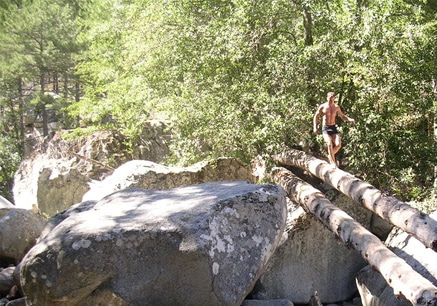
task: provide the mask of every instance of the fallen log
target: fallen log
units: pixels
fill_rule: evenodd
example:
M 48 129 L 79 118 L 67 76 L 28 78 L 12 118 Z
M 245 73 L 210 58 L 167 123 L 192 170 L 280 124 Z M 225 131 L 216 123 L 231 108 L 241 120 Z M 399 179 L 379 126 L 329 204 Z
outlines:
M 426 246 L 437 252 L 437 221 L 426 214 L 395 198 L 396 197 L 386 196 L 379 190 L 367 182 L 363 181 L 348 173 L 300 150 L 290 149 L 273 157 L 276 161 L 283 165 L 294 166 L 306 170 L 354 200 L 367 209 L 373 212 L 385 220 L 398 227 L 415 237 Z
M 300 179 L 290 171 L 284 168 L 273 168 L 272 175 L 276 183 L 283 187 L 290 199 L 300 204 L 307 211 L 314 215 L 329 229 L 333 232 L 348 246 L 358 251 L 361 255 L 375 270 L 379 271 L 386 281 L 388 285 L 392 287 L 396 296 L 403 297 L 408 300 L 414 305 L 437 305 L 437 289 L 430 281 L 423 277 L 404 261 L 387 248 L 381 241 L 346 213 L 334 205 L 318 190 Z

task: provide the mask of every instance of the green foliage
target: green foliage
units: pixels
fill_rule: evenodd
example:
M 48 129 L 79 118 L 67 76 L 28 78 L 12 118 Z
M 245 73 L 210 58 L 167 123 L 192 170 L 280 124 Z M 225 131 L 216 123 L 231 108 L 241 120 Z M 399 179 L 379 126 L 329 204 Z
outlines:
M 434 197 L 429 197 L 421 201 L 417 202 L 418 201 L 409 202 L 408 204 L 416 208 L 425 213 L 430 214 L 436 211 L 437 205 L 437 200 L 434 195 Z
M 92 135 L 96 132 L 98 131 L 102 131 L 110 129 L 110 127 L 108 126 L 88 126 L 90 127 L 86 127 L 82 128 L 80 127 L 73 130 L 71 132 L 62 134 L 62 138 L 66 140 L 84 139 L 88 136 Z
M 88 10 L 89 18 L 85 18 L 86 30 L 82 37 L 90 47 L 83 54 L 80 71 L 86 83 L 84 100 L 74 106 L 77 114 L 93 122 L 100 122 L 109 116 L 124 132 L 136 136 L 144 123 L 155 110 L 165 114 L 172 124 L 172 163 L 186 164 L 220 155 L 235 156 L 247 162 L 258 154 L 276 153 L 285 145 L 303 144 L 314 148 L 323 144 L 311 133 L 311 120 L 318 103 L 324 102 L 327 91 L 333 90 L 339 93 L 339 103 L 346 113 L 357 119 L 357 124 L 342 126 L 344 144 L 343 157 L 351 171 L 359 173 L 378 187 L 391 190 L 405 197 L 420 197 L 425 194 L 433 178 L 429 170 L 435 163 L 435 141 L 431 132 L 436 110 L 432 82 L 436 78 L 435 41 L 435 8 L 424 2 L 394 0 L 384 1 L 324 1 L 314 0 L 303 2 L 283 1 L 216 1 L 163 0 L 159 1 L 129 1 L 122 4 L 105 1 L 93 1 Z M 302 12 L 306 13 L 304 25 Z
M 37 79 L 43 75 L 51 71 L 62 71 L 71 67 L 71 52 L 75 50 L 74 44 L 77 31 L 74 26 L 74 19 L 71 8 L 67 5 L 62 5 L 55 1 L 39 0 L 35 0 L 27 3 L 20 8 L 16 7 L 10 9 L 2 30 L 2 40 L 1 49 L 5 52 L 3 59 L 14 65 L 15 74 L 19 71 Z
M 75 21 L 77 14 L 77 7 L 70 6 L 71 2 L 62 0 L 21 0 L 13 1 L 5 0 L 0 6 L 0 114 L 1 118 L 0 135 L 8 135 L 2 140 L 5 145 L 2 152 L 0 163 L 2 164 L 2 186 L 11 187 L 14 173 L 17 165 L 15 161 L 20 159 L 23 152 L 24 134 L 24 118 L 26 112 L 43 113 L 45 118 L 49 108 L 60 110 L 72 101 L 67 83 L 75 64 L 73 54 L 79 51 L 76 41 L 76 35 L 78 31 Z M 49 77 L 56 79 L 63 78 L 63 99 L 53 99 L 50 95 L 46 95 L 47 91 L 59 92 L 59 88 L 55 89 L 55 81 L 49 83 Z M 44 122 L 44 134 L 47 130 L 47 122 Z M 64 123 L 70 122 L 65 118 Z
M 353 93 L 351 101 L 345 101 L 353 114 L 361 119 L 358 124 L 350 129 L 346 137 L 348 143 L 344 150 L 349 160 L 353 171 L 361 172 L 364 177 L 381 188 L 390 190 L 403 198 L 422 198 L 432 187 L 433 173 L 430 171 L 437 162 L 435 152 L 436 144 L 432 129 L 435 113 L 434 103 L 437 97 L 433 94 L 432 81 L 435 76 L 436 62 L 432 55 L 436 50 L 431 50 L 428 39 L 433 36 L 426 33 L 429 24 L 425 22 L 418 6 L 406 5 L 401 1 L 388 1 L 367 8 L 366 16 L 362 20 L 369 33 L 376 34 L 368 37 L 365 43 L 375 55 L 367 54 L 362 63 L 352 68 L 354 74 L 350 75 Z M 385 31 L 380 30 L 382 24 Z
M 437 108 L 437 93 L 435 89 L 437 65 L 437 10 L 431 1 L 394 0 L 369 1 L 209 0 L 75 0 L 35 0 L 22 2 L 21 11 L 8 0 L 0 7 L 1 35 L 0 72 L 9 89 L 2 92 L 11 119 L 19 104 L 11 90 L 17 79 L 38 83 L 38 76 L 44 73 L 76 73 L 80 80 L 82 95 L 71 105 L 69 96 L 53 101 L 40 100 L 32 107 L 51 105 L 67 110 L 72 118 L 79 118 L 81 126 L 109 126 L 131 136 L 132 145 L 140 137 L 145 121 L 161 115 L 171 122 L 173 163 L 187 164 L 204 159 L 225 155 L 249 161 L 255 156 L 276 153 L 286 146 L 301 145 L 316 152 L 324 146 L 322 140 L 311 134 L 312 117 L 319 103 L 324 103 L 327 91 L 336 91 L 343 111 L 358 121 L 355 125 L 344 125 L 340 122 L 344 146 L 341 152 L 343 162 L 351 172 L 358 174 L 378 187 L 395 193 L 404 198 L 422 198 L 428 195 L 434 178 L 431 170 L 436 164 L 436 142 L 433 131 Z
M 289 3 L 279 1 L 273 6 L 268 3 L 242 1 L 236 2 L 202 2 L 178 1 L 168 10 L 164 20 L 160 21 L 167 37 L 158 49 L 160 54 L 167 54 L 160 66 L 171 68 L 171 73 L 163 71 L 159 78 L 171 90 L 161 93 L 168 96 L 159 107 L 172 118 L 174 132 L 178 141 L 174 143 L 175 157 L 180 162 L 191 162 L 211 156 L 232 155 L 247 161 L 257 154 L 265 152 L 273 153 L 285 143 L 290 144 L 300 139 L 294 130 L 309 129 L 308 120 L 310 118 L 305 98 L 295 94 L 295 87 L 303 86 L 298 81 L 298 71 L 295 79 L 290 79 L 290 56 L 299 51 L 299 45 L 289 47 L 290 38 L 295 33 L 287 34 L 289 24 L 280 21 L 290 12 Z
M 15 172 L 18 165 L 21 160 L 19 146 L 17 142 L 14 138 L 10 137 L 0 134 L 0 194 L 8 199 L 12 199 L 12 195 L 11 192 L 12 188 L 12 184 L 11 177 L 13 177 Z

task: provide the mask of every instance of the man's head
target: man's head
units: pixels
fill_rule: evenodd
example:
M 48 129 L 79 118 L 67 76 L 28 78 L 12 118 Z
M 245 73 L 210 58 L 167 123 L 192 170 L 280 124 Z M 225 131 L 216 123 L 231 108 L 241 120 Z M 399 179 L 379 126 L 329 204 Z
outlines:
M 328 92 L 327 95 L 327 101 L 330 101 L 331 99 L 335 99 L 335 93 L 333 92 Z

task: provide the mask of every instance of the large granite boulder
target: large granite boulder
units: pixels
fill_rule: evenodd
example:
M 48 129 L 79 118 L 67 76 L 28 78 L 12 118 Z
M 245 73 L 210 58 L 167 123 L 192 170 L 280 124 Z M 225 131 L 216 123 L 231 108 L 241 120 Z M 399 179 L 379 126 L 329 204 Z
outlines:
M 64 140 L 62 134 L 59 132 L 51 139 L 46 142 L 36 141 L 28 151 L 15 174 L 13 191 L 14 201 L 17 207 L 28 209 L 37 208 L 43 212 L 51 216 L 57 212 L 61 211 L 73 204 L 80 202 L 83 195 L 89 188 L 88 183 L 92 177 L 98 178 L 104 171 L 108 172 L 111 171 L 101 166 L 105 161 L 92 159 L 90 153 L 87 149 L 88 156 L 82 155 L 77 153 L 76 142 L 71 143 Z M 83 145 L 92 147 L 93 142 L 84 141 Z M 95 142 L 102 143 L 106 143 L 95 135 Z M 29 139 L 35 139 L 34 136 Z
M 293 302 L 283 299 L 279 299 L 277 300 L 246 300 L 240 305 L 243 306 L 294 306 Z
M 267 270 L 258 281 L 252 294 L 254 298 L 267 300 L 276 299 L 287 299 L 299 304 L 307 304 L 316 290 L 322 303 L 332 303 L 349 299 L 356 293 L 355 276 L 366 264 L 359 253 L 349 248 L 319 221 L 313 216 L 307 213 L 300 207 L 290 201 L 288 205 L 289 211 L 286 231 L 282 242 L 270 260 Z M 328 194 L 334 204 L 340 207 L 363 224 L 370 224 L 371 214 L 351 201 L 347 197 L 330 190 Z
M 213 181 L 236 180 L 253 182 L 254 178 L 250 166 L 235 159 L 223 158 L 208 162 L 199 163 L 189 167 L 167 167 L 158 164 L 154 161 L 162 161 L 166 151 L 162 145 L 156 145 L 157 152 L 152 154 L 152 145 L 145 140 L 143 149 L 136 148 L 136 153 L 128 153 L 123 144 L 123 136 L 107 131 L 102 131 L 89 136 L 82 141 L 65 141 L 61 133 L 57 134 L 45 144 L 39 144 L 42 149 L 28 154 L 21 164 L 14 177 L 14 200 L 18 208 L 37 209 L 48 216 L 52 216 L 84 200 L 90 199 L 97 200 L 114 191 L 129 187 L 136 187 L 148 189 L 166 189 Z M 147 137 L 158 137 L 156 129 L 150 129 L 154 134 Z M 150 157 L 151 161 L 141 160 L 142 157 Z
M 287 214 L 284 191 L 276 185 L 255 185 L 244 182 L 218 182 L 190 186 L 163 191 L 156 190 L 124 189 L 97 201 L 84 202 L 83 208 L 78 205 L 66 212 L 51 225 L 52 229 L 28 253 L 21 263 L 21 282 L 28 305 L 152 305 L 240 305 L 266 267 L 267 263 L 277 246 L 284 230 Z
M 11 209 L 0 209 L 0 262 L 11 262 L 18 263 L 24 256 L 29 249 L 34 246 L 46 223 L 46 219 L 30 210 L 15 208 Z
M 254 179 L 249 165 L 243 163 L 233 158 L 219 158 L 219 159 L 207 162 L 200 162 L 188 167 L 170 167 L 143 160 L 135 160 L 129 161 L 117 168 L 112 175 L 109 176 L 102 181 L 94 181 L 90 183 L 91 189 L 83 196 L 82 201 L 94 200 L 98 200 L 111 193 L 121 189 L 137 187 L 137 188 L 161 190 L 192 185 L 214 181 L 244 181 L 253 182 Z
M 26 150 L 24 158 L 15 174 L 13 192 L 15 205 L 20 208 L 32 209 L 34 207 L 51 216 L 81 201 L 83 194 L 89 190 L 88 183 L 91 179 L 100 180 L 112 173 L 114 169 L 128 160 L 137 159 L 145 159 L 160 163 L 169 152 L 165 132 L 165 124 L 155 121 L 151 121 L 144 127 L 144 134 L 141 138 L 138 145 L 133 148 L 126 146 L 126 137 L 116 131 L 97 131 L 90 135 L 82 137 L 69 137 L 70 131 L 58 131 L 49 138 L 43 138 L 34 130 L 26 136 Z
M 82 174 L 74 168 L 66 168 L 65 171 L 58 171 L 58 168 L 43 167 L 39 173 L 37 184 L 37 189 L 36 193 L 37 197 L 37 205 L 39 210 L 50 216 L 62 211 L 73 204 L 81 202 L 82 195 L 89 190 L 88 182 L 92 181 L 87 176 Z M 59 161 L 53 161 L 58 164 L 59 164 Z
M 394 228 L 387 239 L 385 243 L 395 254 L 404 260 L 416 271 L 437 286 L 437 253 L 431 249 L 426 247 L 418 240 L 412 236 L 397 228 Z M 369 266 L 367 266 L 361 270 L 356 279 L 357 284 L 363 305 L 381 306 L 386 305 L 408 306 L 412 304 L 407 300 L 396 296 L 392 288 L 387 283 L 380 273 L 376 271 Z M 437 211 L 430 215 L 437 220 Z
M 5 296 L 10 290 L 13 287 L 14 283 L 13 275 L 15 268 L 16 267 L 1 268 L 0 266 L 0 296 Z

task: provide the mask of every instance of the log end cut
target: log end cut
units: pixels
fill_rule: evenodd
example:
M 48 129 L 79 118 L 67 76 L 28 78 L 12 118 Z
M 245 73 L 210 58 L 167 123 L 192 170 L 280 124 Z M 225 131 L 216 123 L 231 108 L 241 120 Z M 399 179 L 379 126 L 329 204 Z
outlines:
M 432 289 L 426 290 L 428 289 L 424 289 L 421 293 L 419 297 L 415 300 L 416 302 L 412 304 L 414 305 L 425 306 L 436 306 L 437 304 L 437 291 Z

